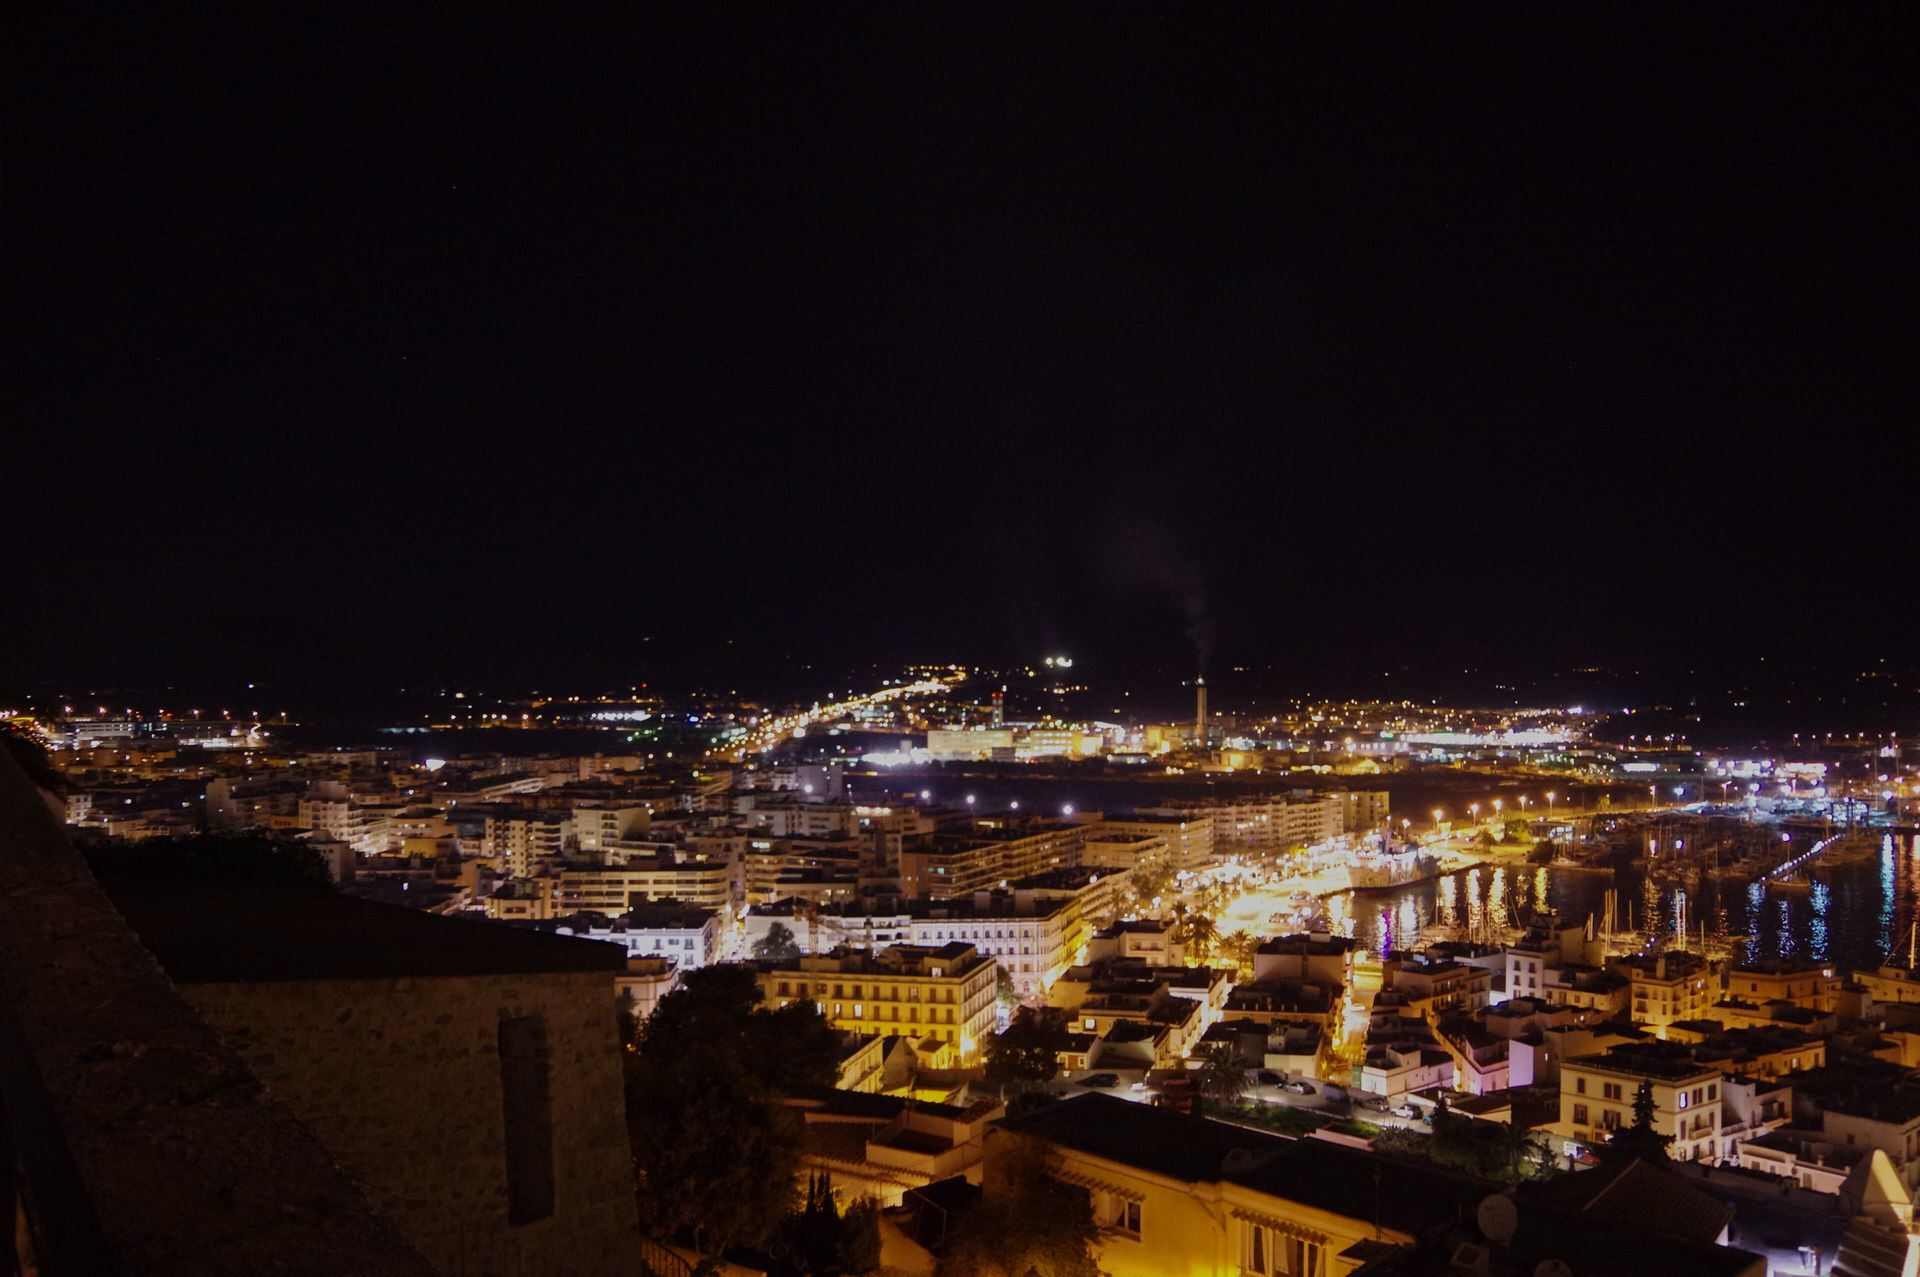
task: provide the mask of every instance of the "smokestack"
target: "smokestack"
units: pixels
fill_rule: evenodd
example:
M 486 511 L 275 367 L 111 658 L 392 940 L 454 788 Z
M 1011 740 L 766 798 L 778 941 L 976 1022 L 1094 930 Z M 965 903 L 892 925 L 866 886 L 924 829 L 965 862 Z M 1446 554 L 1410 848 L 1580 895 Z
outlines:
M 1004 702 L 1005 688 L 992 693 L 991 704 L 991 725 L 995 730 L 1004 728 Z
M 1198 743 L 1204 745 L 1208 738 L 1208 717 L 1207 690 L 1203 676 L 1196 679 L 1196 708 L 1195 737 Z

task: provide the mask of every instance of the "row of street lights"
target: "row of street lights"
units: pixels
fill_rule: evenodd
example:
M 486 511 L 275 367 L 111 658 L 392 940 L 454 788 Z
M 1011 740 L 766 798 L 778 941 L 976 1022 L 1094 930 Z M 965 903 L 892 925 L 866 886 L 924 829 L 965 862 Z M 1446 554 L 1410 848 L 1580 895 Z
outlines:
M 1552 820 L 1554 804 L 1558 795 L 1553 790 L 1545 794 L 1548 807 L 1548 819 Z M 1467 805 L 1472 822 L 1477 824 L 1482 804 L 1475 803 Z M 1497 819 L 1504 807 L 1504 799 L 1492 800 L 1493 818 Z M 1432 813 L 1434 823 L 1437 827 L 1444 819 L 1445 808 L 1435 808 Z M 1517 798 L 1517 803 L 1523 814 L 1531 800 L 1529 796 L 1522 795 Z

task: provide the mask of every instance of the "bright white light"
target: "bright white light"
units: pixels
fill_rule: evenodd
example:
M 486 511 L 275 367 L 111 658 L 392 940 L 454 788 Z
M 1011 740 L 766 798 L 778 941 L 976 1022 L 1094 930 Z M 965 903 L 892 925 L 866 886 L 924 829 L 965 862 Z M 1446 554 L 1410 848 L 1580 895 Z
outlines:
M 438 758 L 427 758 L 422 764 L 424 768 L 430 772 L 436 772 L 446 765 L 446 760 Z

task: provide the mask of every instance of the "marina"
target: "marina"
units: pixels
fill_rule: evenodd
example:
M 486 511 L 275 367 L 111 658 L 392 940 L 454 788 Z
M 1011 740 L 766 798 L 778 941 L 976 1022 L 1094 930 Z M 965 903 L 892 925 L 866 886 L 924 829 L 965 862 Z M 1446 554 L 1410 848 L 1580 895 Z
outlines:
M 1564 919 L 1607 927 L 1610 903 L 1618 936 L 1680 948 L 1721 950 L 1737 962 L 1789 956 L 1837 963 L 1845 967 L 1877 968 L 1892 948 L 1905 943 L 1910 923 L 1920 916 L 1920 835 L 1877 831 L 1871 854 L 1846 856 L 1824 866 L 1818 876 L 1739 879 L 1702 873 L 1676 886 L 1645 860 L 1576 868 L 1518 863 L 1488 864 L 1376 895 L 1336 894 L 1326 898 L 1328 922 L 1336 933 L 1354 936 L 1371 953 L 1415 946 L 1438 931 L 1498 944 L 1537 910 L 1551 910 Z

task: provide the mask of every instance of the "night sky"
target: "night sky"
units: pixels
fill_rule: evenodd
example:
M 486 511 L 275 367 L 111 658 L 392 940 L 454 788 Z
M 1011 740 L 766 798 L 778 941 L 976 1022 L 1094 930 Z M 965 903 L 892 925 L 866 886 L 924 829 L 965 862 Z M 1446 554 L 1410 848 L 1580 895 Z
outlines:
M 18 685 L 139 685 L 233 677 L 312 687 L 459 679 L 622 684 L 675 662 L 710 673 L 808 663 L 1030 660 L 1059 649 L 1106 668 L 1274 667 L 1311 680 L 1469 668 L 1522 678 L 1567 668 L 1904 661 L 1915 613 L 1912 533 L 1914 43 L 1894 6 L 1664 6 L 627 6 L 508 9 L 41 6 L 16 14 L 3 138 L 7 554 L 0 672 Z

